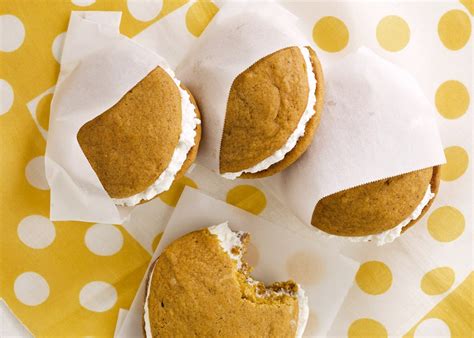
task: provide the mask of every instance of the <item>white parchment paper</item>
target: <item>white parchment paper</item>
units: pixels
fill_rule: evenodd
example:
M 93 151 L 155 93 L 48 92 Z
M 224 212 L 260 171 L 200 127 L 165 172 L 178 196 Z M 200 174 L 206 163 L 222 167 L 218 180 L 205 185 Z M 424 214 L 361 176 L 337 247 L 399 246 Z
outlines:
M 366 48 L 361 48 L 335 63 L 325 72 L 326 98 L 321 123 L 311 146 L 299 160 L 284 172 L 264 181 L 275 191 L 278 198 L 286 204 L 305 223 L 310 224 L 314 207 L 321 198 L 346 189 L 385 178 L 445 163 L 443 148 L 435 117 L 434 107 L 428 101 L 414 78 L 405 70 L 385 60 Z
M 55 220 L 76 220 L 109 223 L 121 223 L 129 212 L 128 208 L 117 208 L 107 194 L 77 142 L 77 133 L 81 126 L 110 108 L 153 69 L 159 65 L 164 65 L 164 61 L 155 53 L 141 46 L 119 33 L 120 13 L 106 12 L 72 12 L 61 61 L 61 71 L 52 102 L 49 132 L 45 157 L 46 176 L 51 190 L 51 200 L 50 219 Z
M 233 81 L 241 73 L 260 59 L 278 50 L 291 46 L 305 46 L 310 44 L 301 31 L 297 27 L 297 18 L 282 7 L 271 2 L 265 1 L 253 2 L 249 1 L 231 2 L 225 3 L 213 19 L 189 54 L 186 60 L 176 70 L 177 75 L 188 87 L 196 98 L 203 112 L 205 112 L 203 128 L 203 137 L 200 147 L 198 162 L 214 171 L 219 173 L 219 154 L 228 98 Z
M 317 319 L 318 324 L 316 334 L 323 336 L 328 331 L 353 281 L 355 273 L 359 264 L 322 245 L 316 247 L 313 241 L 288 230 L 281 225 L 274 224 L 221 201 L 215 199 L 192 188 L 186 188 L 183 193 L 154 254 L 150 264 L 155 261 L 163 250 L 173 241 L 190 232 L 228 221 L 231 229 L 248 232 L 251 236 L 251 244 L 257 248 L 259 253 L 259 261 L 252 273 L 253 277 L 268 284 L 293 278 L 296 282 L 301 283 L 309 300 L 310 315 Z M 116 337 L 143 337 L 143 328 L 142 323 L 147 273 L 141 284 L 130 309 Z M 291 275 L 287 268 L 290 263 L 297 264 L 292 257 L 310 257 L 314 265 L 318 267 L 317 281 L 306 283 Z

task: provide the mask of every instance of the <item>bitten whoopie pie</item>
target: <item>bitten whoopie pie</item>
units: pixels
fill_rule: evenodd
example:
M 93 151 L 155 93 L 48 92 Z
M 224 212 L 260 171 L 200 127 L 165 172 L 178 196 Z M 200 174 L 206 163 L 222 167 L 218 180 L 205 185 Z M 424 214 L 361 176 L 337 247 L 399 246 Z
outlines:
M 301 337 L 305 328 L 308 316 L 307 298 L 300 286 L 292 281 L 278 282 L 268 286 L 254 280 L 250 276 L 251 269 L 242 259 L 250 236 L 243 232 L 232 232 L 224 222 L 223 224 L 190 233 L 176 240 L 163 251 L 150 270 L 147 285 L 144 309 L 144 329 L 146 337 L 269 337 L 273 336 L 284 337 Z
M 324 198 L 317 203 L 312 216 L 312 225 L 325 233 L 338 236 L 344 236 L 354 241 L 366 241 L 373 240 L 379 245 L 392 241 L 407 229 L 415 224 L 429 209 L 438 191 L 440 183 L 440 167 L 432 167 L 385 179 L 336 193 Z
M 223 176 L 230 179 L 241 178 L 255 178 L 273 175 L 289 166 L 301 156 L 310 144 L 320 121 L 323 106 L 324 86 L 321 65 L 314 51 L 309 47 L 289 47 L 273 53 L 261 59 L 234 79 L 229 95 L 220 152 L 220 171 Z
M 194 99 L 189 91 L 180 84 L 171 70 L 157 67 L 127 93 L 119 102 L 102 114 L 82 126 L 77 135 L 79 144 L 103 186 L 116 205 L 134 206 L 142 201 L 149 200 L 169 189 L 173 181 L 182 176 L 193 162 L 196 156 L 201 135 L 200 114 Z

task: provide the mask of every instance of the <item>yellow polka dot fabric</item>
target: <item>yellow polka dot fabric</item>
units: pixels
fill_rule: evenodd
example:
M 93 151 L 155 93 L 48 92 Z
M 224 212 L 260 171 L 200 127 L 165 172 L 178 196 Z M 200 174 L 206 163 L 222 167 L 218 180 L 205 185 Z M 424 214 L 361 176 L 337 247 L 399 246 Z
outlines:
M 390 15 L 385 17 L 378 23 L 376 33 L 377 39 L 379 43 L 382 47 L 388 51 L 396 52 L 402 50 L 408 44 L 410 37 L 410 29 L 407 23 L 404 19 L 399 16 L 394 15 Z
M 325 16 L 318 20 L 315 24 L 313 30 L 313 38 L 318 47 L 325 51 L 330 52 L 338 52 L 345 48 L 349 41 L 349 32 L 344 22 L 338 18 L 334 16 Z
M 389 267 L 382 262 L 378 261 L 371 261 L 362 263 L 356 275 L 356 282 L 359 288 L 367 294 L 376 295 L 382 294 L 389 290 L 392 283 L 392 274 Z
M 172 185 L 168 191 L 161 193 L 158 197 L 162 201 L 171 207 L 175 207 L 178 202 L 182 192 L 186 186 L 194 188 L 198 188 L 197 184 L 191 179 L 185 176 L 175 181 L 174 181 Z
M 238 185 L 228 191 L 226 198 L 226 202 L 230 204 L 234 205 L 242 209 L 257 215 L 261 213 L 265 209 L 266 205 L 266 199 L 265 195 L 261 190 L 254 186 L 250 185 Z
M 463 214 L 457 209 L 451 206 L 442 206 L 431 213 L 427 221 L 428 230 L 431 236 L 436 240 L 442 242 L 450 242 L 455 240 L 460 237 L 463 233 L 465 228 L 465 218 Z
M 441 179 L 445 181 L 454 181 L 458 179 L 465 173 L 468 168 L 469 164 L 469 156 L 467 152 L 463 147 L 459 146 L 452 146 L 445 149 L 446 163 L 442 166 L 441 171 Z
M 370 338 L 387 338 L 388 336 L 387 331 L 383 325 L 375 320 L 368 318 L 362 318 L 353 322 L 349 327 L 347 334 L 348 338 L 363 338 L 361 337 Z
M 2 163 L 0 174 L 0 217 L 0 295 L 29 331 L 38 336 L 113 336 L 119 309 L 128 309 L 153 252 L 160 241 L 164 228 L 184 189 L 195 188 L 253 214 L 284 225 L 296 232 L 303 226 L 259 181 L 229 181 L 217 178 L 199 165 L 173 184 L 171 189 L 150 202 L 139 206 L 125 225 L 49 221 L 49 191 L 44 172 L 44 156 L 51 100 L 61 61 L 61 48 L 71 10 L 110 10 L 122 12 L 121 32 L 130 37 L 135 37 L 160 25 L 168 15 L 180 9 L 183 13 L 169 30 L 178 29 L 186 39 L 198 39 L 218 11 L 217 5 L 210 1 L 163 0 L 147 1 L 119 0 L 97 0 L 31 1 L 2 1 L 0 8 L 0 29 L 10 34 L 0 40 L 0 156 Z M 442 166 L 440 194 L 427 215 L 396 242 L 380 248 L 369 246 L 341 246 L 343 254 L 361 263 L 353 285 L 328 334 L 337 337 L 385 337 L 392 336 L 423 337 L 436 335 L 456 337 L 472 336 L 474 309 L 469 297 L 474 291 L 472 267 L 469 260 L 472 249 L 472 23 L 473 1 L 450 2 L 375 3 L 363 2 L 286 2 L 285 6 L 301 18 L 306 34 L 324 64 L 364 46 L 409 70 L 419 81 L 437 116 L 448 162 Z M 317 286 L 330 263 L 301 251 L 281 262 L 283 270 L 303 284 Z M 245 258 L 256 266 L 265 252 L 251 244 Z M 307 333 L 318 332 L 320 319 L 310 312 Z
M 441 337 L 472 337 L 474 330 L 474 321 L 472 321 L 474 314 L 474 305 L 472 301 L 472 297 L 474 290 L 474 272 L 472 272 L 463 280 L 462 280 L 458 287 L 445 297 L 437 304 L 421 319 L 410 330 L 407 334 L 402 337 L 406 338 Z
M 448 267 L 439 267 L 441 268 L 436 268 L 426 273 L 422 278 L 420 286 L 424 293 L 428 295 L 436 295 L 444 293 L 450 289 L 453 284 L 455 280 L 455 273 L 452 268 Z
M 468 90 L 464 84 L 456 80 L 448 80 L 439 86 L 436 92 L 435 102 L 438 112 L 444 117 L 448 119 L 456 119 L 460 117 L 467 112 L 470 102 L 470 98 Z
M 439 38 L 445 47 L 451 50 L 458 50 L 464 47 L 470 38 L 471 32 L 471 20 L 469 16 L 465 11 L 459 10 L 450 10 L 443 15 L 439 20 L 438 29 Z
M 215 4 L 209 1 L 200 1 L 191 5 L 189 9 L 186 14 L 186 26 L 189 32 L 196 37 L 200 36 L 210 21 L 217 12 L 218 8 Z

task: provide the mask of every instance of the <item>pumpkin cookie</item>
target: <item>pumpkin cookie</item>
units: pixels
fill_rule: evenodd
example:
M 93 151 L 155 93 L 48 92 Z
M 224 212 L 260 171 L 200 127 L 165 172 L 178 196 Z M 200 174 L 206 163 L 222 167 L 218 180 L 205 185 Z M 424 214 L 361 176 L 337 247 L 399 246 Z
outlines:
M 250 236 L 243 232 L 233 232 L 228 228 L 227 222 L 210 228 L 190 233 L 176 240 L 163 251 L 150 270 L 147 285 L 144 310 L 144 328 L 146 337 L 189 337 L 193 336 L 212 337 L 267 337 L 271 336 L 288 337 L 301 337 L 305 328 L 308 316 L 307 298 L 300 286 L 292 281 L 278 282 L 268 286 L 254 280 L 250 276 L 251 268 L 241 260 Z
M 309 47 L 290 47 L 278 51 L 263 58 L 235 78 L 229 95 L 220 152 L 220 171 L 223 176 L 230 179 L 241 178 L 255 178 L 269 176 L 281 171 L 289 166 L 301 156 L 310 144 L 320 121 L 323 104 L 324 89 L 322 69 L 315 52 Z
M 102 114 L 82 126 L 77 135 L 79 144 L 103 186 L 116 205 L 133 206 L 145 200 L 150 200 L 160 193 L 168 190 L 174 180 L 182 176 L 195 159 L 201 135 L 200 114 L 192 96 L 178 81 L 171 70 L 157 67 L 126 94 L 119 102 Z
M 379 245 L 391 242 L 407 229 L 415 224 L 429 209 L 438 191 L 440 182 L 440 167 L 433 167 L 381 180 L 336 193 L 320 200 L 315 207 L 312 217 L 312 225 L 325 233 L 338 236 L 344 236 L 353 241 L 368 241 L 373 240 Z

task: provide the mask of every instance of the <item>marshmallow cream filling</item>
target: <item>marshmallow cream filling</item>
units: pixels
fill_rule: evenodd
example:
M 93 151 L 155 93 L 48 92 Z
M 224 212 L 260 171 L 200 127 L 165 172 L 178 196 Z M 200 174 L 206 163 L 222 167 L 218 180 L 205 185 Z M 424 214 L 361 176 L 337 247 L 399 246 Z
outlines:
M 197 116 L 195 111 L 195 107 L 190 100 L 190 96 L 187 91 L 181 88 L 179 80 L 175 76 L 174 72 L 169 67 L 162 67 L 173 80 L 180 92 L 182 117 L 181 122 L 181 131 L 177 146 L 174 151 L 170 162 L 167 167 L 159 176 L 153 184 L 149 186 L 146 190 L 131 196 L 123 198 L 112 198 L 115 205 L 122 206 L 133 206 L 144 200 L 149 200 L 161 193 L 168 190 L 173 182 L 176 175 L 182 167 L 190 150 L 195 145 L 196 128 L 201 122 Z
M 239 172 L 231 172 L 220 174 L 224 177 L 231 180 L 235 179 L 244 173 L 256 173 L 267 169 L 272 165 L 283 160 L 286 154 L 292 150 L 296 145 L 298 139 L 304 135 L 306 125 L 311 118 L 315 113 L 314 105 L 316 104 L 316 93 L 315 95 L 317 81 L 314 73 L 309 51 L 306 47 L 299 47 L 305 61 L 308 77 L 309 92 L 307 105 L 296 128 L 282 147 L 274 153 L 254 166 L 243 170 Z
M 153 269 L 150 273 L 148 278 L 146 294 L 145 296 L 144 313 L 145 334 L 146 337 L 153 337 L 151 329 L 151 325 L 149 317 L 148 303 L 149 295 L 150 295 L 151 283 L 153 276 L 154 270 L 154 266 Z
M 316 228 L 313 228 L 319 233 L 327 237 L 343 237 L 348 240 L 352 242 L 363 242 L 374 241 L 377 246 L 381 246 L 385 244 L 390 243 L 400 236 L 403 229 L 406 226 L 411 222 L 419 218 L 423 210 L 428 204 L 435 195 L 431 190 L 431 184 L 429 184 L 424 196 L 420 203 L 413 211 L 408 217 L 395 227 L 378 234 L 374 234 L 366 236 L 338 236 L 326 233 Z

